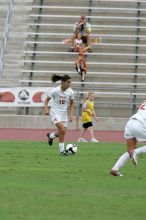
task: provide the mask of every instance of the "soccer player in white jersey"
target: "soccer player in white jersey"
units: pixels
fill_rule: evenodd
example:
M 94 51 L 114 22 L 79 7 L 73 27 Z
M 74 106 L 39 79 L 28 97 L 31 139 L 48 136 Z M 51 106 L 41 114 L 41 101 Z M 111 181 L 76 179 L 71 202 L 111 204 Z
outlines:
M 146 153 L 146 145 L 136 149 L 137 143 L 137 141 L 144 142 L 146 142 L 146 99 L 144 102 L 139 108 L 136 114 L 133 115 L 129 120 L 126 125 L 125 130 L 124 136 L 127 140 L 127 151 L 129 152 L 125 152 L 118 160 L 112 169 L 110 173 L 111 174 L 114 176 L 123 176 L 119 171 L 127 162 L 131 157 L 131 159 L 134 165 L 137 165 L 137 156 L 143 153 Z
M 67 75 L 61 76 L 55 74 L 53 75 L 52 76 L 52 82 L 57 82 L 55 81 L 61 80 L 61 85 L 58 86 L 53 89 L 47 93 L 47 97 L 44 103 L 44 110 L 46 115 L 50 115 L 52 122 L 54 123 L 58 130 L 58 132 L 54 133 L 49 133 L 47 134 L 48 140 L 48 144 L 51 145 L 52 145 L 53 141 L 54 138 L 59 137 L 59 143 L 60 155 L 64 156 L 68 155 L 67 154 L 64 147 L 64 141 L 66 132 L 67 124 L 67 109 L 69 104 L 69 119 L 70 123 L 73 119 L 73 115 L 74 101 L 74 91 L 70 88 L 71 84 L 71 77 Z M 52 108 L 48 107 L 48 104 L 50 100 L 52 100 L 51 107 Z

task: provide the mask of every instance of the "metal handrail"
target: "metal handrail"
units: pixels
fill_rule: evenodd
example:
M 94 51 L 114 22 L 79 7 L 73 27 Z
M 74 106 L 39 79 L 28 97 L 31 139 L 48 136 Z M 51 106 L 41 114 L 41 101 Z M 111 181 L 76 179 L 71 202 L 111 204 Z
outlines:
M 111 71 L 106 72 L 92 71 L 93 72 L 89 71 L 88 70 L 88 75 L 94 75 L 98 76 L 96 75 L 104 76 L 106 75 L 119 77 L 134 76 L 135 74 L 136 73 L 126 72 L 109 72 Z M 42 70 L 38 69 L 40 70 L 33 70 L 34 74 L 35 73 L 43 74 L 41 73 L 50 74 L 56 73 L 59 74 L 73 74 L 73 75 L 78 72 L 74 71 L 64 70 L 63 71 L 57 70 L 59 71 L 53 70 L 44 70 L 40 69 Z M 28 73 L 32 70 L 28 69 L 22 69 L 21 72 L 24 73 Z M 144 73 L 140 73 L 139 71 L 138 75 L 141 76 L 146 77 L 146 74 Z
M 109 19 L 116 20 L 118 19 L 123 20 L 137 20 L 137 18 L 136 17 L 124 16 L 110 16 L 104 15 L 106 16 L 102 16 L 96 15 L 98 16 L 91 15 L 93 16 L 88 15 L 87 18 L 90 19 L 88 18 L 95 19 L 100 19 L 109 20 Z M 52 14 L 54 15 L 50 14 L 52 15 L 48 14 L 41 14 L 43 15 L 39 15 L 39 17 L 48 18 L 61 18 L 74 19 L 78 20 L 77 19 L 80 17 L 76 15 L 68 15 L 56 14 L 58 15 L 54 14 L 56 15 Z M 38 17 L 38 14 L 31 14 L 28 16 L 33 17 Z M 138 19 L 140 20 L 146 20 L 146 17 L 142 17 L 140 18 Z
M 76 55 L 79 53 L 75 52 L 66 52 L 62 51 L 64 52 L 60 51 L 40 51 L 26 50 L 22 52 L 25 54 L 31 54 L 36 53 L 34 54 L 49 55 L 53 55 L 51 54 L 60 55 Z M 100 55 L 101 56 L 125 56 L 123 57 L 128 56 L 135 57 L 135 54 L 129 53 L 116 53 L 104 52 L 102 53 L 98 52 L 94 52 L 92 53 L 84 53 L 89 55 L 88 56 Z M 136 56 L 141 57 L 146 57 L 146 54 L 136 54 Z M 14 52 L 18 52 L 16 51 L 18 50 L 14 51 Z
M 113 86 L 117 86 L 117 87 L 119 91 L 119 86 L 132 86 L 136 84 L 133 82 L 132 83 L 126 82 L 97 82 L 93 81 L 95 82 L 84 82 L 85 85 L 91 85 L 92 89 L 95 84 L 95 86 L 100 85 L 107 85 L 112 86 L 112 90 L 113 88 Z M 19 80 L 20 83 L 26 83 L 30 82 L 34 83 L 51 84 L 52 86 L 52 81 L 48 80 Z M 81 83 L 82 82 L 76 81 L 72 81 L 72 85 L 80 85 Z M 136 83 L 139 86 L 144 86 L 145 89 L 145 83 Z M 56 84 L 59 83 L 61 82 L 56 82 Z M 98 88 L 96 87 L 95 87 L 96 89 Z M 123 87 L 120 88 L 123 89 Z M 134 89 L 132 88 L 131 88 L 132 90 Z M 107 89 L 109 89 L 108 87 Z M 135 94 L 135 91 L 134 92 Z
M 108 11 L 106 10 L 110 11 L 115 12 L 113 11 L 118 12 L 116 11 L 120 12 L 118 11 L 134 12 L 137 11 L 137 8 L 124 8 L 120 7 L 122 8 L 118 7 L 89 7 L 91 8 L 87 7 L 83 7 L 85 6 L 80 7 L 76 6 L 66 6 L 56 5 L 58 6 L 54 5 L 56 6 L 43 5 L 42 7 L 41 5 L 41 8 L 46 9 L 53 9 L 66 10 L 64 9 L 71 10 L 90 10 L 88 9 L 103 11 L 103 10 Z M 40 6 L 32 6 L 33 10 L 34 9 L 40 8 Z M 144 12 L 145 10 L 146 12 L 146 9 L 141 8 L 140 11 Z
M 91 43 L 91 45 L 106 46 L 112 46 L 110 47 L 116 46 L 125 47 L 123 46 L 128 47 L 135 47 L 137 46 L 142 47 L 146 47 L 146 45 L 144 44 L 140 44 L 138 45 L 134 43 L 132 44 L 128 43 L 130 44 L 124 43 Z M 38 42 L 34 41 L 25 41 L 25 44 L 34 44 L 34 43 L 46 45 L 65 45 L 64 43 L 60 41 L 61 42 L 47 41 L 36 41 Z
M 46 64 L 57 64 L 64 65 L 62 64 L 70 65 L 74 64 L 74 61 L 66 61 L 50 60 L 22 60 L 23 63 L 31 63 Z M 121 66 L 119 65 L 124 66 L 134 66 L 135 64 L 135 62 L 131 63 L 133 62 L 127 63 L 129 62 L 87 62 L 88 65 L 110 65 L 110 66 L 114 65 Z M 143 60 L 143 63 L 138 63 L 137 66 L 146 66 L 146 64 Z
M 0 78 L 2 78 L 4 66 L 4 54 L 5 52 L 8 39 L 9 32 L 10 22 L 11 17 L 12 13 L 12 11 L 14 0 L 9 0 L 8 10 L 6 18 L 4 30 L 3 34 L 3 38 L 2 45 L 0 53 Z
M 99 29 L 97 28 L 102 28 L 102 29 L 104 28 L 111 29 L 109 28 L 114 29 L 138 29 L 136 28 L 146 29 L 146 26 L 134 25 L 136 26 L 132 25 L 96 25 L 92 24 L 92 30 L 96 30 L 96 28 Z M 37 23 L 30 23 L 27 25 L 32 26 L 36 26 L 45 27 L 45 26 L 57 28 L 61 27 L 62 28 L 72 28 L 72 24 L 66 23 L 67 24 L 57 23 L 39 23 L 41 24 Z
M 104 39 L 108 39 L 106 38 L 111 39 L 109 38 L 114 39 L 126 39 L 124 38 L 128 39 L 128 37 L 131 41 L 131 39 L 135 39 L 137 36 L 136 34 L 91 34 L 91 38 L 94 37 L 103 37 Z M 68 33 L 54 32 L 38 32 L 40 33 L 34 32 L 22 32 L 25 34 L 31 36 L 36 35 L 45 36 L 49 37 L 48 36 L 54 37 L 53 36 L 57 37 L 55 36 L 59 36 L 59 38 L 63 38 L 64 40 L 64 37 L 68 37 L 72 36 L 72 33 Z M 146 37 L 143 33 L 143 35 L 139 35 L 140 38 L 142 39 L 146 39 Z M 19 35 L 19 32 L 18 33 Z

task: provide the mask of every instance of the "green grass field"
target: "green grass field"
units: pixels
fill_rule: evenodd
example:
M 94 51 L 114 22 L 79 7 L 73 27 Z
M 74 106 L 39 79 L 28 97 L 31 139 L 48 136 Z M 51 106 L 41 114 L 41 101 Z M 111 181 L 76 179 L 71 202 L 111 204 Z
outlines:
M 98 143 L 93 144 L 81 143 L 78 144 L 78 150 L 77 155 L 65 157 L 59 156 L 59 151 L 57 142 L 51 149 L 46 142 L 40 142 L 0 141 L 0 220 L 73 220 L 124 220 L 146 220 L 146 155 L 140 156 L 138 166 L 134 168 L 130 161 L 121 171 L 125 177 L 114 177 L 109 175 L 109 171 L 116 160 L 126 149 L 123 144 Z

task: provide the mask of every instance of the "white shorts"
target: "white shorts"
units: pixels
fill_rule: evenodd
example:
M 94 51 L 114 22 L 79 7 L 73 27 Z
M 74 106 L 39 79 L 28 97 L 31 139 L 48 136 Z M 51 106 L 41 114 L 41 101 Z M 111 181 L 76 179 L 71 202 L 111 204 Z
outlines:
M 127 123 L 125 129 L 124 137 L 127 139 L 130 139 L 134 137 L 139 141 L 141 142 L 145 142 L 146 140 L 146 128 L 142 122 L 135 119 L 130 119 Z
M 51 121 L 55 124 L 59 123 L 57 122 L 62 122 L 66 128 L 67 126 L 67 112 L 65 111 L 55 111 L 51 109 L 50 112 Z

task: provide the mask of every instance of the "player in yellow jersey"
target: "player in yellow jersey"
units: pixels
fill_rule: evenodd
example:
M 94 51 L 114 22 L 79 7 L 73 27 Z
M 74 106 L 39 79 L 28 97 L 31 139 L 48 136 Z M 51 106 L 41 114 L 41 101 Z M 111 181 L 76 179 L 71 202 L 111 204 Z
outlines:
M 78 142 L 87 142 L 83 137 L 85 133 L 87 130 L 88 129 L 89 129 L 91 140 L 89 141 L 94 142 L 98 142 L 94 136 L 93 129 L 92 117 L 94 116 L 96 120 L 97 121 L 98 121 L 98 117 L 97 117 L 95 112 L 94 109 L 94 103 L 95 93 L 91 91 L 92 92 L 89 92 L 87 97 L 82 106 L 82 124 L 83 128 L 81 132 L 80 137 L 78 140 Z

